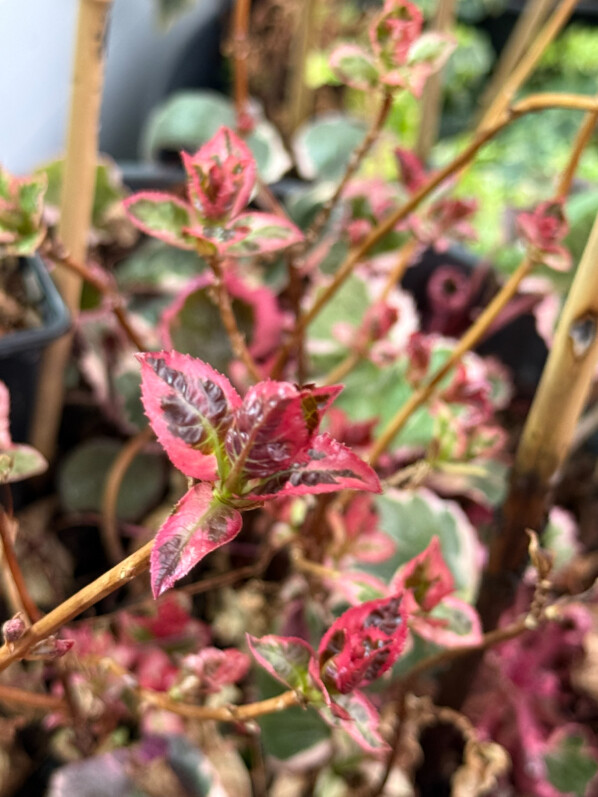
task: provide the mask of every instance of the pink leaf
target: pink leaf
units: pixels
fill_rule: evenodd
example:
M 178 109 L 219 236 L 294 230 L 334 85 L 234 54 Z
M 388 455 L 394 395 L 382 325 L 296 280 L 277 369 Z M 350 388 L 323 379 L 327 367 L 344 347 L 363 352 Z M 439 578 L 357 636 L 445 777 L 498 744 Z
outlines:
M 215 135 L 192 156 L 181 152 L 184 167 L 188 176 L 188 188 L 190 200 L 198 215 L 202 219 L 211 221 L 231 219 L 238 215 L 247 205 L 255 183 L 256 173 L 256 166 L 254 157 L 247 145 L 229 128 L 221 127 Z
M 444 560 L 438 536 L 434 536 L 426 549 L 404 565 L 392 582 L 395 589 L 409 589 L 420 607 L 425 611 L 430 611 L 444 598 L 454 591 L 454 580 L 451 572 Z
M 125 199 L 123 205 L 127 215 L 133 224 L 147 234 L 160 239 L 176 247 L 186 249 L 195 249 L 193 244 L 183 230 L 191 225 L 193 216 L 192 208 L 184 201 L 165 193 L 147 191 L 135 194 Z
M 397 65 L 403 65 L 407 60 L 410 49 L 415 41 L 420 36 L 423 24 L 423 14 L 417 6 L 407 0 L 386 0 L 382 13 L 375 19 L 369 30 L 371 44 L 374 51 L 387 68 Z
M 198 359 L 173 351 L 137 355 L 142 367 L 142 398 L 145 410 L 152 426 L 173 464 L 184 473 L 196 479 L 215 480 L 217 472 L 215 452 L 219 450 L 232 420 L 234 410 L 241 405 L 241 399 L 226 378 Z
M 211 485 L 206 484 L 198 484 L 188 491 L 175 508 L 174 512 L 165 522 L 157 533 L 152 551 L 150 569 L 153 595 L 157 597 L 185 575 L 209 553 L 233 539 L 240 531 L 242 524 L 241 515 L 237 510 L 222 503 L 213 497 Z
M 194 674 L 199 680 L 200 689 L 205 692 L 212 693 L 218 692 L 223 686 L 236 683 L 246 676 L 250 666 L 250 658 L 244 653 L 234 648 L 224 649 L 209 647 L 197 653 L 186 656 L 182 661 L 183 669 Z
M 7 387 L 4 383 L 0 381 L 0 449 L 9 449 L 12 445 L 12 441 L 10 433 L 10 423 L 9 419 L 10 413 L 10 395 Z
M 377 679 L 393 665 L 403 650 L 407 636 L 407 619 L 402 592 L 391 596 L 371 601 L 349 609 L 335 621 L 322 639 L 318 651 L 323 680 L 327 686 L 344 695 L 362 685 L 366 685 Z
M 565 217 L 563 204 L 562 200 L 542 202 L 531 212 L 520 213 L 517 218 L 518 231 L 532 250 L 532 256 L 555 270 L 566 271 L 571 268 L 571 255 L 562 243 L 568 232 L 568 224 Z
M 257 212 L 250 212 L 238 216 L 226 226 L 226 235 L 223 241 L 217 245 L 221 251 L 230 257 L 249 257 L 254 255 L 276 251 L 289 247 L 303 240 L 303 233 L 291 222 L 277 215 Z
M 119 615 L 120 619 L 119 628 L 125 638 L 130 638 L 139 643 L 153 641 L 169 646 L 175 644 L 179 646 L 192 640 L 196 647 L 201 647 L 209 643 L 210 639 L 209 627 L 191 616 L 191 603 L 188 596 L 178 593 L 170 593 L 154 604 L 152 614 L 148 616 L 123 612 Z
M 251 496 L 260 498 L 327 493 L 345 489 L 365 490 L 378 493 L 382 491 L 379 480 L 373 469 L 353 452 L 325 433 L 312 439 L 302 461 L 294 461 L 290 468 L 275 473 L 251 491 Z
M 311 434 L 304 411 L 304 397 L 301 391 L 292 384 L 284 382 L 263 381 L 249 389 L 226 437 L 226 451 L 233 464 L 242 461 L 243 479 L 266 477 L 290 467 L 304 450 L 309 442 Z
M 380 717 L 376 709 L 363 693 L 354 690 L 351 694 L 344 694 L 335 696 L 334 700 L 338 708 L 342 709 L 348 715 L 348 719 L 332 717 L 326 709 L 319 710 L 321 715 L 331 727 L 339 727 L 349 734 L 360 747 L 367 752 L 376 755 L 382 755 L 388 753 L 389 747 L 379 732 Z

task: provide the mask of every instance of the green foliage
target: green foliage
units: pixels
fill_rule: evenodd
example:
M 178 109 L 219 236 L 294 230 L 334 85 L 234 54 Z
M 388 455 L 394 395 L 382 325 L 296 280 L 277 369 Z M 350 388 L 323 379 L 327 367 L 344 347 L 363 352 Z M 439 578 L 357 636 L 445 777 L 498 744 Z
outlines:
M 342 176 L 353 152 L 366 135 L 366 126 L 362 121 L 343 114 L 329 114 L 308 122 L 299 129 L 294 138 L 293 147 L 298 169 L 302 177 L 309 180 L 339 180 Z
M 162 151 L 178 152 L 184 150 L 192 154 L 211 138 L 222 126 L 235 129 L 235 109 L 230 99 L 215 92 L 204 90 L 178 92 L 153 111 L 143 132 L 142 139 L 142 150 L 145 157 L 150 160 L 157 159 Z M 278 181 L 290 167 L 290 160 L 277 130 L 268 121 L 257 119 L 257 123 L 252 133 L 246 137 L 246 142 L 255 157 L 260 176 L 267 184 Z
M 580 734 L 571 734 L 562 737 L 560 744 L 556 750 L 546 755 L 545 760 L 548 771 L 549 780 L 553 786 L 564 794 L 579 797 L 585 797 L 589 783 L 594 777 L 598 771 L 598 762 L 595 756 L 589 749 L 585 738 Z
M 122 447 L 120 443 L 113 439 L 95 439 L 87 441 L 72 451 L 64 461 L 60 470 L 58 480 L 58 489 L 62 505 L 69 512 L 101 511 L 102 501 L 106 478 L 115 459 Z M 165 471 L 160 457 L 148 454 L 141 454 L 136 457 L 124 477 L 117 504 L 117 516 L 124 520 L 137 521 L 156 504 L 165 485 Z

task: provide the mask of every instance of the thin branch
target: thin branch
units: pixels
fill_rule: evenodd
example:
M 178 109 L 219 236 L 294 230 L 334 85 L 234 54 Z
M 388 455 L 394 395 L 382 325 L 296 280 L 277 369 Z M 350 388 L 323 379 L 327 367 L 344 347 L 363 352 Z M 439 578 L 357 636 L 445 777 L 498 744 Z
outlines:
M 101 513 L 102 517 L 100 527 L 103 544 L 110 564 L 116 564 L 124 558 L 125 552 L 120 540 L 117 518 L 117 503 L 122 482 L 129 468 L 137 455 L 154 436 L 153 430 L 148 426 L 127 442 L 119 452 L 111 467 L 106 480 L 102 500 Z
M 54 711 L 66 712 L 66 706 L 65 702 L 62 698 L 52 695 L 37 693 L 4 684 L 0 684 L 0 702 L 9 705 L 23 706 L 45 712 Z
M 413 393 L 389 422 L 372 447 L 369 458 L 370 464 L 374 465 L 393 439 L 402 429 L 415 410 L 421 406 L 430 398 L 441 381 L 458 363 L 466 352 L 478 344 L 500 312 L 516 293 L 521 282 L 532 270 L 535 261 L 526 256 L 523 261 L 480 315 L 455 346 L 447 360 L 426 383 Z
M 336 272 L 330 283 L 318 296 L 309 310 L 299 318 L 290 337 L 282 347 L 270 373 L 272 379 L 278 378 L 298 340 L 304 331 L 337 292 L 370 249 L 376 244 L 400 222 L 406 218 L 439 186 L 469 163 L 480 149 L 511 123 L 529 113 L 533 113 L 552 108 L 566 108 L 571 110 L 594 111 L 598 110 L 598 100 L 584 95 L 558 94 L 548 93 L 541 95 L 531 95 L 520 102 L 505 113 L 502 118 L 491 127 L 482 130 L 460 154 L 444 167 L 436 172 L 405 204 L 389 214 L 374 228 L 360 245 L 351 251 Z
M 44 255 L 58 266 L 66 269 L 91 285 L 106 299 L 111 310 L 130 343 L 139 351 L 145 351 L 146 347 L 132 325 L 124 308 L 122 298 L 116 289 L 111 284 L 109 274 L 104 280 L 83 263 L 76 260 L 68 253 L 55 246 L 44 252 Z
M 561 176 L 556 194 L 557 198 L 566 198 L 571 190 L 574 178 L 582 156 L 585 149 L 589 143 L 594 132 L 596 124 L 598 120 L 598 111 L 593 111 L 586 116 L 577 134 L 573 147 L 572 152 L 566 167 Z
M 420 104 L 421 110 L 417 142 L 415 152 L 423 163 L 427 162 L 432 148 L 436 142 L 439 132 L 443 98 L 442 94 L 443 72 L 440 70 L 430 76 L 426 82 Z M 457 0 L 445 0 L 439 2 L 437 8 L 431 29 L 442 34 L 447 33 L 455 23 Z
M 574 10 L 578 0 L 563 0 L 557 6 L 553 13 L 514 69 L 502 84 L 492 103 L 482 118 L 478 127 L 478 132 L 495 124 L 511 103 L 516 93 L 530 75 L 547 48 L 566 24 Z
M 6 669 L 12 662 L 23 658 L 35 644 L 58 631 L 61 627 L 105 597 L 126 584 L 148 569 L 153 540 L 144 546 L 65 601 L 31 626 L 20 639 L 10 645 L 3 645 L 0 649 L 0 671 Z
M 230 297 L 224 281 L 224 275 L 221 263 L 217 257 L 212 257 L 207 259 L 215 278 L 214 286 L 217 305 L 224 325 L 230 340 L 235 356 L 243 362 L 253 381 L 258 382 L 261 378 L 260 372 L 246 344 L 244 337 L 238 327 L 234 314 Z
M 500 58 L 492 73 L 492 77 L 482 96 L 480 104 L 484 113 L 491 106 L 526 51 L 537 32 L 546 20 L 554 5 L 554 0 L 527 0 L 514 28 L 504 48 L 501 53 Z
M 13 545 L 11 535 L 11 522 L 16 524 L 16 521 L 8 516 L 4 510 L 0 508 L 0 539 L 4 555 L 4 559 L 9 570 L 23 608 L 31 622 L 40 618 L 41 614 L 35 603 L 31 597 L 17 559 Z
M 251 6 L 251 0 L 236 0 L 234 15 L 233 46 L 233 78 L 234 82 L 233 91 L 236 111 L 237 125 L 247 111 L 248 105 L 248 57 L 249 53 L 248 34 Z
M 377 140 L 392 108 L 392 94 L 385 90 L 382 102 L 371 126 L 363 140 L 353 153 L 350 159 L 344 174 L 333 195 L 323 206 L 313 223 L 306 233 L 306 244 L 312 244 L 316 241 L 319 234 L 326 224 L 349 182 L 353 177 Z
M 289 98 L 288 112 L 289 126 L 288 132 L 292 134 L 309 114 L 312 93 L 305 84 L 305 66 L 314 30 L 316 6 L 317 0 L 300 0 L 297 6 L 298 12 L 298 28 L 293 39 L 294 46 L 290 56 L 291 63 L 290 76 L 287 94 Z
M 399 250 L 397 261 L 388 276 L 385 284 L 377 300 L 379 302 L 385 302 L 392 290 L 394 290 L 400 282 L 419 244 L 416 239 L 412 239 Z M 371 340 L 366 348 L 352 351 L 319 382 L 324 386 L 334 385 L 340 382 L 365 358 L 372 342 Z
M 297 692 L 290 690 L 274 697 L 254 703 L 238 706 L 211 707 L 192 705 L 172 700 L 162 693 L 147 689 L 140 689 L 138 693 L 140 698 L 153 705 L 176 714 L 182 717 L 198 721 L 246 722 L 268 714 L 281 712 L 293 706 L 302 706 L 302 698 Z

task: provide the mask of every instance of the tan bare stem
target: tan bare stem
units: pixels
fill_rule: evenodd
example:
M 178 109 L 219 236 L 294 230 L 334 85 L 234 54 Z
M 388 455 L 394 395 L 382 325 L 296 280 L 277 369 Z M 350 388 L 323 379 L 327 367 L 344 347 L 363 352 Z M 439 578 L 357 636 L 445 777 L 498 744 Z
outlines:
M 392 93 L 385 91 L 384 96 L 377 115 L 363 140 L 352 155 L 343 176 L 332 197 L 326 202 L 317 216 L 312 226 L 306 233 L 306 244 L 314 243 L 318 235 L 325 226 L 347 185 L 359 168 L 361 164 L 376 142 L 385 123 L 392 106 Z
M 210 707 L 193 705 L 172 700 L 162 693 L 142 688 L 139 692 L 140 698 L 154 705 L 183 717 L 198 721 L 242 722 L 252 720 L 265 715 L 280 712 L 294 706 L 301 705 L 301 697 L 294 691 L 288 691 L 274 697 L 258 702 L 241 706 Z
M 108 559 L 113 565 L 124 559 L 125 553 L 119 538 L 117 516 L 117 505 L 120 489 L 125 475 L 137 455 L 154 436 L 152 429 L 148 426 L 127 442 L 123 447 L 112 464 L 106 480 L 102 500 L 101 515 L 102 513 L 101 528 L 103 543 Z
M 481 590 L 479 607 L 487 627 L 492 629 L 498 619 L 497 613 L 507 606 L 513 590 L 505 582 L 515 582 L 526 562 L 528 543 L 525 528 L 541 529 L 544 523 L 551 483 L 564 462 L 572 442 L 579 417 L 587 400 L 598 360 L 598 216 L 591 233 L 558 324 L 553 345 L 523 431 L 511 476 L 511 487 L 503 510 L 504 522 L 502 532 L 492 543 L 488 567 Z M 501 581 L 502 587 L 497 586 L 497 579 Z
M 140 351 L 146 350 L 145 345 L 134 329 L 122 304 L 122 300 L 119 294 L 109 283 L 98 276 L 83 263 L 79 262 L 66 252 L 57 250 L 54 246 L 50 251 L 43 253 L 57 265 L 66 269 L 90 284 L 104 297 L 110 302 L 110 308 L 120 326 L 131 344 Z
M 371 249 L 376 244 L 400 222 L 406 218 L 440 185 L 451 176 L 457 173 L 472 160 L 480 149 L 511 123 L 525 115 L 556 107 L 593 112 L 598 110 L 598 101 L 591 97 L 580 95 L 547 93 L 542 95 L 531 95 L 515 105 L 509 110 L 492 126 L 482 130 L 466 148 L 453 160 L 437 172 L 404 204 L 381 220 L 360 245 L 351 251 L 336 272 L 330 283 L 318 296 L 309 310 L 298 319 L 293 331 L 286 343 L 282 346 L 271 372 L 271 378 L 278 378 L 291 352 L 307 327 L 336 293 L 358 264 Z
M 10 518 L 4 510 L 0 508 L 0 539 L 5 561 L 18 594 L 21 603 L 30 621 L 36 621 L 40 616 L 40 612 L 30 594 L 17 559 L 12 541 L 10 527 L 12 523 L 17 523 Z
M 534 261 L 526 257 L 497 294 L 459 341 L 442 367 L 421 387 L 412 394 L 408 400 L 397 412 L 374 443 L 369 458 L 370 464 L 374 465 L 390 443 L 402 429 L 414 411 L 425 403 L 433 394 L 439 384 L 461 359 L 464 354 L 480 342 L 482 338 L 498 315 L 515 294 L 521 282 L 529 273 L 533 267 Z
M 288 113 L 289 125 L 289 132 L 294 132 L 301 123 L 309 116 L 312 93 L 305 83 L 305 66 L 314 30 L 315 14 L 317 0 L 301 0 L 298 4 L 298 27 L 294 40 L 294 45 L 291 54 L 291 63 L 290 78 L 288 87 L 289 107 Z
M 542 28 L 517 65 L 502 84 L 492 103 L 481 119 L 478 128 L 478 132 L 495 124 L 510 105 L 519 89 L 530 75 L 536 66 L 546 49 L 566 24 L 574 10 L 578 0 L 562 0 L 556 7 L 552 15 Z
M 426 162 L 438 136 L 442 106 L 442 72 L 439 71 L 429 77 L 426 82 L 421 102 L 421 112 L 417 142 L 415 151 L 420 159 Z M 433 22 L 432 29 L 443 34 L 448 32 L 454 26 L 457 0 L 445 0 L 438 3 L 437 10 Z
M 508 78 L 522 58 L 540 27 L 544 24 L 554 5 L 554 0 L 527 0 L 507 43 L 501 53 L 500 58 L 492 73 L 492 77 L 482 97 L 481 106 L 484 113 L 495 102 L 496 98 L 503 88 Z
M 61 698 L 56 696 L 33 692 L 4 684 L 0 684 L 0 702 L 5 704 L 25 707 L 45 712 L 54 711 L 66 712 L 66 707 L 65 701 Z
M 104 49 L 108 15 L 112 0 L 80 0 L 76 42 L 75 60 L 72 83 L 71 106 L 59 222 L 59 237 L 76 262 L 84 261 L 92 209 L 96 169 L 100 103 L 103 83 Z M 71 350 L 72 336 L 67 335 L 48 348 L 44 357 L 32 429 L 32 444 L 50 460 L 53 456 L 62 410 L 64 388 L 63 377 Z M 67 271 L 57 273 L 55 279 L 73 318 L 77 316 L 79 309 L 82 281 L 80 276 Z
M 6 669 L 12 662 L 23 658 L 33 645 L 58 631 L 61 627 L 105 597 L 141 574 L 148 569 L 153 542 L 151 541 L 68 599 L 32 625 L 20 639 L 11 645 L 3 645 L 0 649 L 0 671 Z
M 233 44 L 233 72 L 234 82 L 233 91 L 238 124 L 243 114 L 247 111 L 249 90 L 248 85 L 248 34 L 251 5 L 251 0 L 236 0 L 234 15 Z
M 577 134 L 573 147 L 571 155 L 566 167 L 561 176 L 556 194 L 557 198 L 566 198 L 570 192 L 577 169 L 581 158 L 586 147 L 589 143 L 594 132 L 598 118 L 598 110 L 587 114 Z

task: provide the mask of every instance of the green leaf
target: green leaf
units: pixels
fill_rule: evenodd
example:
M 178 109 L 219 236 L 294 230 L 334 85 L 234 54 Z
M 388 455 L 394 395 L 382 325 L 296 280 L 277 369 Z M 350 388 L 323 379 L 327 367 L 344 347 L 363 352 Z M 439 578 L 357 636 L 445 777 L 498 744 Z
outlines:
M 30 446 L 22 445 L 15 445 L 9 449 L 0 450 L 0 484 L 13 483 L 26 479 L 44 472 L 47 468 L 48 464 L 43 455 Z
M 190 279 L 202 271 L 205 266 L 204 261 L 194 252 L 177 248 L 155 239 L 147 239 L 128 257 L 119 263 L 115 275 L 119 289 L 123 291 L 144 291 L 156 289 L 171 292 L 181 290 Z
M 177 92 L 152 113 L 142 136 L 142 150 L 145 158 L 156 161 L 162 151 L 178 152 L 182 150 L 193 153 L 214 136 L 220 127 L 225 126 L 234 129 L 236 125 L 236 117 L 233 103 L 229 98 L 214 92 L 204 90 Z M 271 124 L 259 119 L 253 131 L 245 140 L 254 155 L 260 176 L 267 184 L 278 181 L 290 167 L 291 162 L 279 134 Z
M 405 564 L 425 549 L 435 534 L 439 538 L 443 556 L 454 577 L 456 589 L 460 597 L 469 601 L 475 596 L 480 576 L 479 545 L 476 533 L 462 510 L 455 502 L 442 499 L 424 488 L 412 491 L 389 490 L 386 494 L 375 499 L 380 518 L 380 527 L 397 542 L 396 552 L 388 561 L 372 566 L 362 566 L 363 570 L 373 573 L 384 580 L 388 580 L 400 566 Z
M 553 786 L 565 794 L 577 797 L 584 797 L 587 793 L 587 788 L 589 783 L 598 771 L 598 763 L 595 756 L 591 753 L 586 740 L 581 734 L 572 734 L 563 737 L 557 749 L 545 756 L 545 760 L 548 772 L 548 778 Z
M 302 177 L 309 180 L 340 180 L 354 151 L 362 142 L 365 137 L 367 128 L 363 122 L 347 115 L 339 113 L 331 113 L 306 123 L 297 132 L 293 141 L 293 148 L 299 172 Z
M 170 326 L 173 347 L 182 353 L 189 354 L 206 362 L 219 371 L 225 373 L 233 357 L 233 353 L 227 332 L 224 328 L 218 308 L 209 297 L 206 289 L 201 289 L 190 295 Z M 249 305 L 236 299 L 232 299 L 233 312 L 240 330 L 246 339 L 250 339 L 253 328 L 253 312 Z
M 163 193 L 146 191 L 134 195 L 125 200 L 124 205 L 127 214 L 133 223 L 150 236 L 154 236 L 169 244 L 187 249 L 194 249 L 195 247 L 183 230 L 192 225 L 191 207 L 182 201 Z
M 58 491 L 62 504 L 66 510 L 72 512 L 101 512 L 103 493 L 107 476 L 112 465 L 122 446 L 118 441 L 104 438 L 87 441 L 73 450 L 63 463 L 58 476 Z M 123 520 L 136 521 L 143 517 L 160 499 L 165 484 L 165 472 L 162 459 L 157 455 L 141 454 L 136 457 L 124 476 L 117 503 L 117 516 Z

